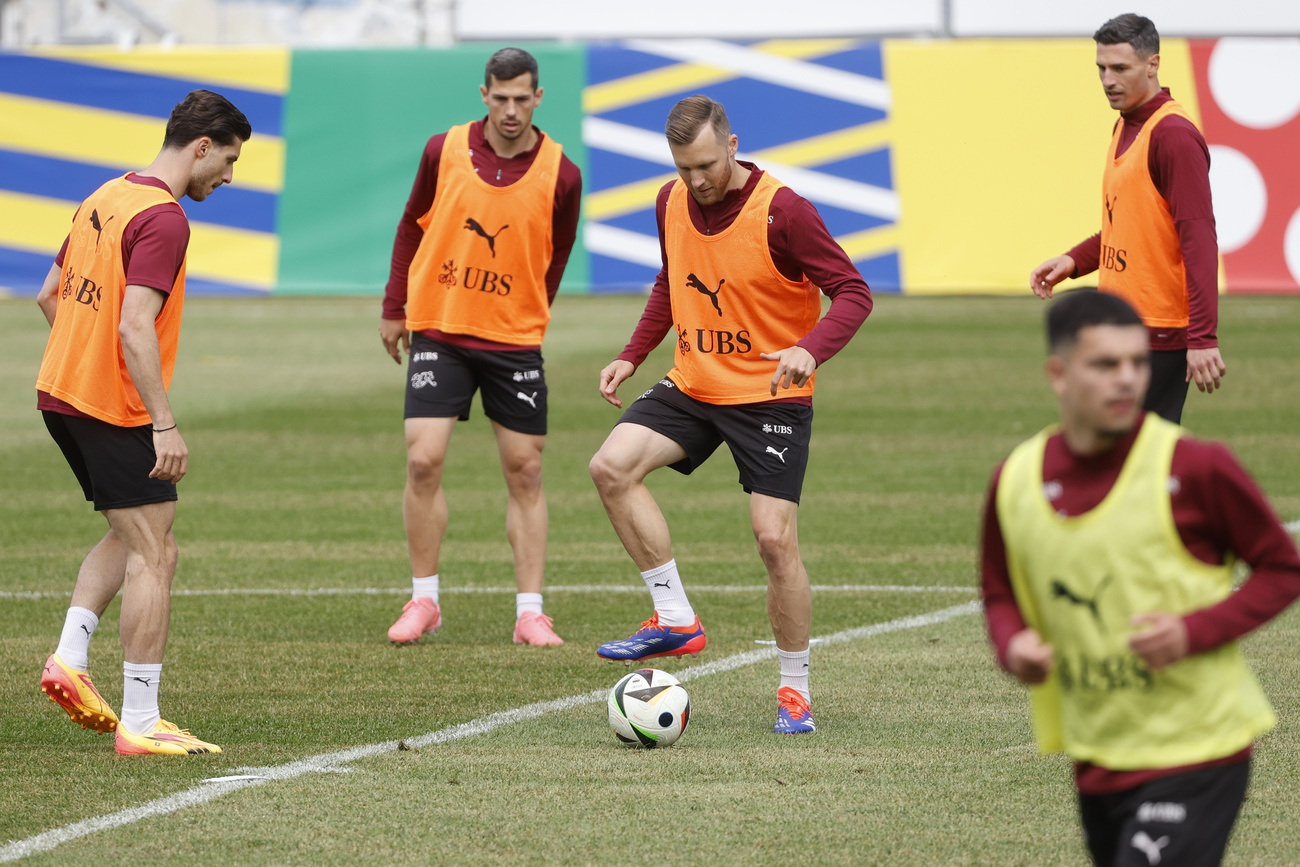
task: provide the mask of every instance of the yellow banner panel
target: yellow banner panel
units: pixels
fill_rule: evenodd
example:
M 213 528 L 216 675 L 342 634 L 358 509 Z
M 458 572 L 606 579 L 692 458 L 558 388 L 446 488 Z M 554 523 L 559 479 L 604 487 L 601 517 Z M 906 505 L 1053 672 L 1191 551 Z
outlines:
M 895 183 L 903 205 L 899 229 L 902 284 L 912 294 L 966 292 L 1029 293 L 1028 276 L 1031 269 L 1100 230 L 1100 183 L 1106 151 L 1117 114 L 1106 103 L 1095 68 L 1095 44 L 1087 39 L 1060 40 L 964 40 L 960 42 L 893 40 L 884 42 L 884 64 L 894 97 L 891 119 Z M 1186 40 L 1163 40 L 1161 81 L 1195 113 L 1195 92 Z
M 275 283 L 279 253 L 279 239 L 276 235 L 191 221 L 191 237 L 188 250 L 188 273 L 193 277 L 253 288 L 271 289 Z M 69 231 L 78 203 L 4 191 L 0 191 L 0 246 L 36 253 L 47 253 L 52 261 Z
M 79 46 L 39 48 L 29 51 L 34 55 L 133 72 L 164 76 L 216 85 L 224 85 L 276 94 L 288 93 L 292 53 L 288 47 L 222 47 L 176 46 L 170 49 L 153 46 L 141 46 L 125 52 L 115 47 Z
M 0 148 L 119 169 L 125 171 L 143 169 L 154 159 L 161 147 L 166 125 L 164 120 L 8 94 L 0 94 Z M 284 142 L 282 138 L 256 135 L 243 145 L 234 173 L 239 185 L 265 192 L 278 192 L 283 188 L 284 168 Z

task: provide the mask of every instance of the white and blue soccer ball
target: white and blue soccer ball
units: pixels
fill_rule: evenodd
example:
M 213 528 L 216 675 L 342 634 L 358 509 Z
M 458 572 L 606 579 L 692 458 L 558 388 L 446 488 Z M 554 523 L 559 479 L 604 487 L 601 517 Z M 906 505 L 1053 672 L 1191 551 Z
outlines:
M 662 670 L 646 668 L 636 670 L 625 676 L 610 690 L 607 703 L 609 722 L 615 735 L 623 745 L 650 749 L 672 745 L 682 736 L 690 720 L 690 700 L 686 690 L 676 678 Z

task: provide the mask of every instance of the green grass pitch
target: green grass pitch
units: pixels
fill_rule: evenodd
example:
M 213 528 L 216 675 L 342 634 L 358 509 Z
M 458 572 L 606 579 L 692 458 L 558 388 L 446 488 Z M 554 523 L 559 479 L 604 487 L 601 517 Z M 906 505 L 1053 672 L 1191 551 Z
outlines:
M 384 637 L 410 586 L 401 521 L 403 372 L 381 351 L 375 299 L 191 300 L 172 397 L 192 457 L 175 524 L 181 555 L 162 693 L 164 716 L 225 747 L 224 755 L 181 760 L 118 758 L 109 738 L 78 729 L 37 690 L 40 666 L 55 646 L 78 563 L 104 531 L 39 420 L 31 389 L 47 329 L 31 301 L 0 301 L 0 825 L 0 846 L 183 793 L 212 791 L 206 778 L 275 768 L 281 777 L 162 815 L 80 836 L 30 859 L 31 863 L 308 864 L 398 863 L 1065 864 L 1085 861 L 1066 760 L 1035 755 L 1024 693 L 996 670 L 977 613 L 814 649 L 811 680 L 819 732 L 799 739 L 772 735 L 778 666 L 770 659 L 689 681 L 695 719 L 673 749 L 641 753 L 617 747 L 599 703 L 569 707 L 442 744 L 417 738 L 527 705 L 608 689 L 627 669 L 597 661 L 595 645 L 627 634 L 652 609 L 598 502 L 585 467 L 618 415 L 596 395 L 597 374 L 630 335 L 643 299 L 560 297 L 545 350 L 552 417 L 544 467 L 550 508 L 547 609 L 566 644 L 558 649 L 513 646 L 513 579 L 504 531 L 505 493 L 490 429 L 480 410 L 456 431 L 445 482 L 452 518 L 442 560 L 444 630 L 414 647 L 392 648 Z M 996 461 L 1055 414 L 1042 371 L 1041 304 L 1034 299 L 882 297 L 861 334 L 820 373 L 811 460 L 800 515 L 802 549 L 814 585 L 815 636 L 947 609 L 974 600 L 976 541 L 984 486 Z M 1300 519 L 1300 298 L 1223 298 L 1220 334 L 1230 371 L 1221 394 L 1191 394 L 1184 422 L 1198 434 L 1226 440 L 1260 482 L 1284 521 Z M 675 553 L 711 640 L 697 664 L 728 659 L 769 639 L 760 566 L 731 458 L 723 449 L 692 478 L 661 471 L 650 482 L 674 532 Z M 1300 616 L 1292 610 L 1244 644 L 1280 716 L 1280 726 L 1259 743 L 1252 789 L 1228 856 L 1231 865 L 1295 863 L 1299 852 Z M 112 604 L 91 647 L 91 671 L 109 702 L 121 703 L 118 603 Z M 416 743 L 306 773 L 284 774 L 289 762 L 402 739 Z M 669 368 L 666 345 L 621 390 L 632 399 Z M 845 584 L 931 588 L 911 591 L 840 589 Z

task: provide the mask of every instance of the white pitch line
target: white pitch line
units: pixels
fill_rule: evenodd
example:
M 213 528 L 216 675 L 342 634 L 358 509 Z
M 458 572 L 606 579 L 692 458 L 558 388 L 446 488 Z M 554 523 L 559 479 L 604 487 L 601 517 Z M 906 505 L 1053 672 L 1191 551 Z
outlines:
M 402 595 L 411 593 L 410 587 L 370 588 L 234 588 L 212 589 L 173 589 L 172 597 L 262 596 L 293 597 L 375 595 Z M 811 585 L 812 592 L 843 592 L 962 593 L 975 592 L 975 586 L 927 585 L 843 585 Z M 555 585 L 544 588 L 547 593 L 645 593 L 644 585 Z M 499 586 L 495 587 L 443 587 L 440 595 L 513 595 L 517 591 L 514 587 Z M 747 585 L 699 585 L 688 588 L 693 593 L 737 593 L 766 592 L 765 584 Z M 52 598 L 69 598 L 72 591 L 0 591 L 0 599 L 33 600 Z
M 407 587 L 372 588 L 249 588 L 245 589 L 173 590 L 171 595 L 181 597 L 234 596 L 281 596 L 296 597 L 368 595 L 401 595 L 411 592 Z M 813 592 L 865 592 L 937 593 L 974 592 L 975 586 L 928 585 L 812 585 Z M 644 590 L 643 586 L 621 585 L 554 585 L 546 588 L 546 592 L 559 593 L 638 593 Z M 72 591 L 0 591 L 0 599 L 33 600 L 52 598 L 69 598 Z M 691 592 L 709 592 L 732 593 L 766 591 L 764 584 L 750 585 L 703 585 L 690 587 Z M 501 595 L 515 593 L 515 589 L 508 587 L 448 587 L 441 590 L 442 595 L 474 594 Z M 1300 519 L 1283 523 L 1283 528 L 1292 536 L 1300 532 Z
M 0 847 L 0 864 L 52 850 L 60 845 L 100 831 L 112 829 L 208 802 L 243 789 L 316 772 L 337 772 L 352 762 L 397 750 L 402 741 L 392 740 L 328 753 L 272 767 L 236 768 L 236 775 L 249 778 L 208 783 L 114 813 L 73 823 Z M 408 746 L 423 747 L 475 736 L 551 713 L 605 701 L 609 690 L 601 689 L 554 700 L 536 703 L 403 740 Z M 842 643 L 897 631 L 930 626 L 980 611 L 980 603 L 972 601 L 929 613 L 847 630 L 822 637 L 818 643 L 824 645 Z M 776 656 L 776 647 L 739 653 L 715 662 L 691 666 L 674 673 L 680 680 L 687 681 L 740 668 Z

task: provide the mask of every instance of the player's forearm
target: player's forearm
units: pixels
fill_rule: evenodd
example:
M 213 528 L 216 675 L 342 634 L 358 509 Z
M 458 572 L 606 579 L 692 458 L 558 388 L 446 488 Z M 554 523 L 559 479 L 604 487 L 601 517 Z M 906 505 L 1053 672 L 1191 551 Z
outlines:
M 845 285 L 833 296 L 827 313 L 805 337 L 796 344 L 811 353 L 819 366 L 839 352 L 857 332 L 872 310 L 873 302 L 867 285 L 859 279 L 855 285 Z
M 553 303 L 558 291 L 573 248 L 576 242 L 576 217 L 575 222 L 569 231 L 562 234 L 557 232 L 552 259 L 545 276 L 545 282 L 547 290 L 548 304 Z
M 1015 598 L 1008 567 L 1004 537 L 1001 531 L 996 508 L 997 491 L 1001 470 L 1000 465 L 995 472 L 986 495 L 981 533 L 980 560 L 981 592 L 988 631 L 1000 666 L 1007 670 L 1007 649 L 1012 638 L 1028 627 Z
M 1074 273 L 1070 276 L 1076 278 L 1092 273 L 1098 269 L 1100 261 L 1100 232 L 1079 243 L 1066 254 L 1074 260 L 1076 267 Z
M 1276 616 L 1300 595 L 1300 553 L 1287 529 L 1283 527 L 1260 488 L 1226 447 L 1219 444 L 1180 441 L 1170 470 L 1182 479 L 1187 497 L 1195 497 L 1204 516 L 1197 521 L 1192 512 L 1186 520 L 1176 515 L 1181 536 L 1185 526 L 1207 528 L 1208 541 L 1216 551 L 1230 551 L 1251 568 L 1251 575 L 1239 589 L 1214 606 L 1185 616 L 1191 652 L 1204 651 L 1241 637 Z
M 647 304 L 630 340 L 616 359 L 628 361 L 638 368 L 645 359 L 661 342 L 672 326 L 673 322 L 670 297 L 665 272 L 661 271 L 649 298 Z
M 390 264 L 390 275 L 386 285 L 382 309 L 382 319 L 404 319 L 404 311 L 409 291 L 408 280 L 410 264 L 413 259 L 423 237 L 423 231 L 414 220 L 409 219 L 409 214 L 404 214 L 396 232 Z
M 56 263 L 50 269 L 37 296 L 37 303 L 51 327 L 54 323 L 57 310 L 57 295 L 61 274 L 61 267 Z
M 153 322 L 143 323 L 136 321 L 123 320 L 119 328 L 123 356 L 133 383 L 150 416 L 154 428 L 166 428 L 175 423 L 163 381 L 159 346 Z
M 1189 653 L 1203 652 L 1238 639 L 1277 616 L 1300 595 L 1300 564 L 1267 564 L 1257 569 L 1241 588 L 1216 605 L 1188 615 L 1183 619 L 1188 631 Z
M 561 177 L 557 189 L 552 226 L 553 252 L 552 259 L 545 278 L 548 292 L 548 302 L 553 302 L 558 290 L 572 250 L 576 243 L 581 207 L 582 182 L 581 175 L 576 167 L 565 161 L 561 163 Z
M 1194 349 L 1217 347 L 1218 291 L 1218 254 L 1217 241 L 1213 220 L 1204 219 L 1179 221 L 1176 226 L 1186 274 L 1189 309 L 1189 323 L 1187 333 L 1188 347 Z

